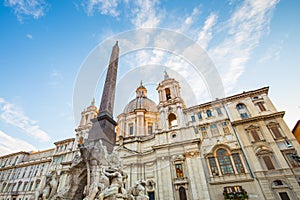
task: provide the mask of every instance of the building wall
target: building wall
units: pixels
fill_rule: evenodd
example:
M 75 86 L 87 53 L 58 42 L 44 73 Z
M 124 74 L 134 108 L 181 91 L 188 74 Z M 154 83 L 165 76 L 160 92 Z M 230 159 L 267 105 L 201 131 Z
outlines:
M 299 144 L 283 120 L 284 112 L 277 111 L 273 104 L 268 96 L 268 88 L 263 88 L 238 94 L 224 99 L 220 99 L 187 108 L 180 93 L 180 85 L 176 80 L 168 78 L 161 82 L 157 88 L 159 96 L 159 105 L 152 105 L 151 101 L 147 102 L 148 107 L 141 107 L 122 113 L 118 117 L 118 135 L 116 149 L 123 161 L 124 170 L 128 175 L 125 186 L 127 189 L 140 180 L 146 180 L 146 189 L 148 193 L 154 193 L 156 199 L 169 199 L 180 200 L 180 192 L 185 191 L 187 199 L 199 200 L 212 199 L 223 199 L 223 187 L 240 186 L 248 193 L 249 199 L 271 199 L 280 200 L 280 193 L 287 193 L 290 199 L 300 199 L 300 166 L 291 156 L 300 152 Z M 0 157 L 0 199 L 18 199 L 29 200 L 37 191 L 41 192 L 45 184 L 46 177 L 55 171 L 59 176 L 58 194 L 66 189 L 67 173 L 75 157 L 80 155 L 78 147 L 87 137 L 92 124 L 91 120 L 98 115 L 94 100 L 91 105 L 82 112 L 82 119 L 76 130 L 75 138 L 54 142 L 56 148 L 38 152 L 20 152 Z M 133 134 L 130 133 L 129 124 L 134 124 Z M 177 123 L 170 123 L 174 116 Z M 148 128 L 148 124 L 152 124 L 152 132 Z M 141 84 L 140 89 L 147 92 Z

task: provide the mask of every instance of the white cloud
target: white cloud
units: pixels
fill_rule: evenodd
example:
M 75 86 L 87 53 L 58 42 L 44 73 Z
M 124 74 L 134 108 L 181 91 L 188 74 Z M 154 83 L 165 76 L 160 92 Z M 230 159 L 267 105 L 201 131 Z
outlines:
M 124 14 L 124 17 L 129 17 L 130 22 L 134 25 L 135 28 L 148 28 L 157 27 L 161 20 L 162 16 L 159 16 L 157 12 L 158 8 L 159 0 L 137 0 L 133 1 L 123 0 L 83 0 L 81 4 L 86 12 L 89 16 L 94 14 L 94 12 L 98 12 L 104 15 L 109 15 L 113 17 L 120 17 L 121 12 L 118 8 L 119 4 L 123 3 L 126 6 L 129 13 Z
M 193 10 L 192 14 L 187 16 L 183 20 L 177 17 L 175 17 L 179 20 L 177 21 L 182 21 L 184 22 L 180 22 L 181 26 L 177 31 L 180 32 L 184 32 L 189 30 L 192 24 L 193 25 L 199 18 L 199 16 L 198 16 L 200 12 L 198 8 L 196 6 Z
M 26 37 L 29 39 L 33 39 L 33 36 L 31 34 L 27 34 Z
M 259 44 L 260 40 L 264 34 L 268 33 L 273 10 L 278 2 L 277 0 L 259 1 L 248 0 L 240 2 L 234 2 L 234 10 L 228 18 L 221 22 L 218 21 L 222 14 L 211 13 L 202 23 L 200 19 L 205 17 L 199 17 L 201 6 L 194 8 L 190 15 L 177 16 L 178 23 L 168 26 L 168 28 L 187 35 L 207 50 L 210 57 L 214 62 L 219 73 L 227 93 L 233 89 L 236 84 L 238 79 L 244 71 L 246 64 L 251 57 L 252 52 Z M 166 50 L 170 50 L 176 53 L 176 46 L 174 46 L 176 39 L 170 36 L 166 37 L 163 32 L 153 39 L 149 39 L 147 33 L 141 36 L 133 35 L 130 41 L 120 41 L 124 50 L 124 46 L 135 46 L 138 51 L 135 52 L 122 58 L 127 62 L 131 69 L 139 66 L 157 64 L 166 68 L 170 68 L 180 74 L 188 84 L 200 86 L 198 87 L 192 87 L 194 92 L 197 96 L 197 99 L 209 98 L 210 94 L 206 91 L 208 88 L 205 77 L 210 72 L 202 71 L 200 77 L 195 72 L 192 66 L 183 59 L 176 58 L 176 55 L 171 56 L 169 52 L 165 52 L 164 49 L 155 49 L 156 46 L 164 46 Z M 131 21 L 135 27 L 154 27 L 162 24 L 166 24 L 169 17 L 157 14 L 162 11 L 158 6 L 159 1 L 143 1 L 139 0 L 129 5 L 132 9 Z M 201 52 L 190 49 L 188 55 L 201 58 Z M 141 49 L 137 48 L 143 43 L 148 47 L 154 47 L 154 49 Z M 151 72 L 146 76 L 152 76 Z
M 22 22 L 24 17 L 27 16 L 31 16 L 35 19 L 37 19 L 45 15 L 45 13 L 48 7 L 48 4 L 44 1 L 46 0 L 5 0 L 4 3 L 4 5 L 12 8 L 19 21 Z
M 121 14 L 120 13 L 117 9 L 118 4 L 118 0 L 84 0 L 82 4 L 86 11 L 88 15 L 93 15 L 94 11 L 99 12 L 104 15 L 109 15 L 113 17 L 117 17 Z
M 136 2 L 135 0 L 134 6 L 132 9 L 132 13 L 133 17 L 131 21 L 133 25 L 137 28 L 150 28 L 157 27 L 161 20 L 161 16 L 158 16 L 157 12 L 158 0 L 137 0 Z
M 2 131 L 0 129 L 0 156 L 20 151 L 29 151 L 36 150 L 36 148 L 32 145 L 22 140 L 13 138 Z
M 223 42 L 213 48 L 209 48 L 209 54 L 216 64 L 219 71 L 222 75 L 223 81 L 227 92 L 231 90 L 235 85 L 238 79 L 243 72 L 245 65 L 250 58 L 253 50 L 258 45 L 262 35 L 269 31 L 269 26 L 272 12 L 278 2 L 277 0 L 259 1 L 249 0 L 243 2 L 236 10 L 231 17 L 226 23 L 225 29 L 228 32 L 220 32 L 225 35 Z
M 206 20 L 202 29 L 201 32 L 199 32 L 197 39 L 198 44 L 204 49 L 207 49 L 209 43 L 212 38 L 212 27 L 216 24 L 217 20 L 217 15 L 213 13 L 211 14 L 210 14 Z
M 19 128 L 26 133 L 31 136 L 32 136 L 40 141 L 44 142 L 50 140 L 50 137 L 45 131 L 41 130 L 36 121 L 33 120 L 28 117 L 19 109 L 14 105 L 10 103 L 5 101 L 4 99 L 0 99 L 0 119 L 4 121 L 4 122 Z

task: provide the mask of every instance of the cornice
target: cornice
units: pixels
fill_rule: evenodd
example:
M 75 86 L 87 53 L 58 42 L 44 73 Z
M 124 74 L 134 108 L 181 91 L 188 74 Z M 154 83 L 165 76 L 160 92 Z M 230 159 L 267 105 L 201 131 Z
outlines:
M 267 86 L 268 87 L 263 87 L 258 89 L 245 92 L 234 95 L 233 96 L 225 97 L 221 99 L 217 99 L 213 101 L 212 101 L 197 105 L 185 109 L 182 111 L 187 112 L 192 111 L 200 108 L 211 107 L 218 104 L 222 103 L 226 103 L 235 100 L 248 97 L 252 97 L 256 95 L 263 94 L 268 94 L 269 87 Z
M 244 119 L 231 122 L 233 126 L 241 125 L 242 124 L 249 123 L 257 121 L 265 120 L 267 119 L 281 117 L 282 119 L 285 113 L 284 111 L 280 111 L 282 112 L 278 112 L 266 115 L 262 115 L 248 118 Z
M 13 156 L 21 154 L 30 155 L 30 153 L 29 152 L 21 151 L 19 152 L 13 153 L 5 155 L 0 157 L 0 159 L 11 157 L 13 157 Z
M 75 138 L 69 138 L 67 139 L 55 142 L 53 143 L 56 145 L 66 143 L 75 141 Z
M 2 168 L 0 168 L 0 171 L 8 170 L 10 169 L 19 168 L 23 167 L 30 166 L 43 163 L 50 162 L 53 160 L 50 158 L 46 159 L 45 159 L 37 161 L 22 163 L 20 163 L 14 166 L 10 166 Z
M 184 146 L 186 144 L 196 143 L 200 143 L 201 142 L 200 138 L 197 138 L 193 139 L 184 141 L 174 142 L 169 144 L 165 144 L 155 145 L 151 147 L 155 150 L 163 148 L 178 146 Z

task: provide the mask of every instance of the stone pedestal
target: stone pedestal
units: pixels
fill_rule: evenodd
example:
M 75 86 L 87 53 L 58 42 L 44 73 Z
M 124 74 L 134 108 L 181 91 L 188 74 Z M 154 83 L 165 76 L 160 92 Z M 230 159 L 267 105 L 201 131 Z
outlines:
M 115 144 L 116 138 L 115 128 L 117 123 L 113 120 L 111 116 L 110 116 L 106 113 L 101 114 L 103 115 L 98 115 L 98 117 L 92 120 L 93 124 L 92 128 L 91 129 L 88 134 L 88 141 L 90 142 L 102 140 L 103 145 L 107 147 L 108 152 L 112 152 L 113 148 Z

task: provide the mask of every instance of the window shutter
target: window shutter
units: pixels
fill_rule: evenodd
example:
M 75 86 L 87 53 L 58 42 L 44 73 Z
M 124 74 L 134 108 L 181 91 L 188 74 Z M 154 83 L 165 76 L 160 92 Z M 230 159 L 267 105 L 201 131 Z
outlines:
M 272 170 L 275 169 L 275 168 L 272 162 L 270 157 L 268 156 L 264 156 L 263 159 L 266 165 L 268 170 Z

